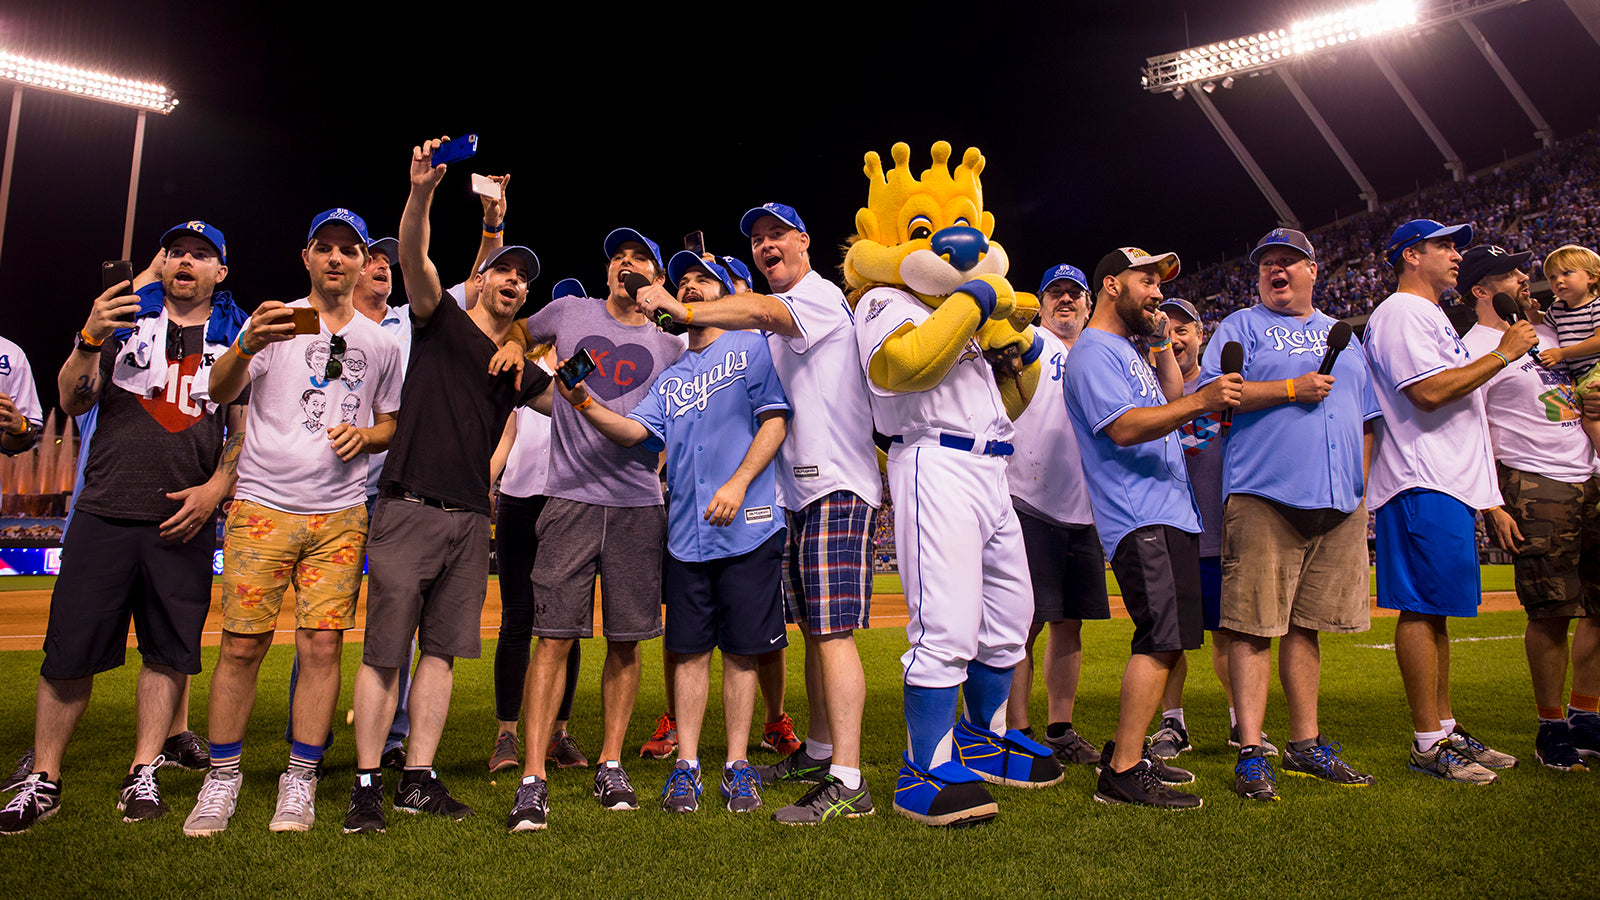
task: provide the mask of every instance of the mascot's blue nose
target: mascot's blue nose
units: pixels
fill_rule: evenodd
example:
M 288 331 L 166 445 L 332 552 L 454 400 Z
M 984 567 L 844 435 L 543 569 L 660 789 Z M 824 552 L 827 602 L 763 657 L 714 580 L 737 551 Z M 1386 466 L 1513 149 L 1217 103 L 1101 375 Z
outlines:
M 945 259 L 959 271 L 965 272 L 977 265 L 989 248 L 989 242 L 980 230 L 968 226 L 957 226 L 942 229 L 933 234 L 930 241 L 932 250 Z

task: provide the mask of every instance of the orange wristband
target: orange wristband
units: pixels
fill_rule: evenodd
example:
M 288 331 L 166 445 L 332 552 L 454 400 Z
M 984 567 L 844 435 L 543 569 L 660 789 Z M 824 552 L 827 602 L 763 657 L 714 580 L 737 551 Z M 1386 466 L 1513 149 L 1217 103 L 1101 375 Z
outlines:
M 1295 402 L 1296 398 L 1296 393 L 1293 379 L 1286 379 L 1285 381 L 1288 399 L 1291 402 Z
M 685 317 L 684 324 L 688 324 L 692 323 L 693 317 L 693 305 L 685 305 Z
M 573 406 L 574 410 L 581 411 L 585 409 L 593 403 L 593 398 L 592 395 L 586 397 L 582 402 Z

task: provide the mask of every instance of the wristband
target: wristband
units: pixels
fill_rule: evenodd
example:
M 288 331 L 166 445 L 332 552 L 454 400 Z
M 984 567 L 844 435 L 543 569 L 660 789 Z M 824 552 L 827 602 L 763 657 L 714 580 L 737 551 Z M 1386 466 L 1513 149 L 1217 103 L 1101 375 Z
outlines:
M 85 328 L 78 333 L 78 340 L 75 346 L 82 347 L 87 347 L 95 350 L 99 350 L 103 344 L 103 340 L 95 340 L 89 336 Z
M 1293 379 L 1285 379 L 1288 400 L 1291 402 L 1295 402 L 1296 398 L 1296 392 Z
M 243 338 L 243 333 L 241 332 L 236 339 L 233 345 L 234 350 L 244 359 L 250 359 L 260 351 L 249 352 L 245 349 L 242 342 Z
M 1149 345 L 1150 352 L 1155 353 L 1161 352 L 1170 348 L 1172 343 L 1170 338 L 1163 338 L 1161 342 L 1157 343 L 1153 343 Z
M 1507 357 L 1498 350 L 1493 350 L 1488 354 L 1499 359 L 1501 363 L 1501 367 L 1504 368 L 1509 365 L 1509 361 Z
M 1022 353 L 1021 358 L 1023 365 L 1030 365 L 1039 358 L 1042 354 L 1044 347 L 1043 341 L 1035 334 L 1034 339 L 1028 350 Z
M 573 406 L 576 411 L 581 411 L 585 409 L 593 403 L 593 396 L 591 395 L 585 398 L 582 402 Z
M 691 324 L 693 320 L 693 304 L 685 304 L 685 314 L 684 325 Z
M 504 220 L 499 224 L 493 227 L 487 223 L 483 223 L 483 232 L 485 236 L 493 237 L 499 235 L 504 231 L 505 225 Z

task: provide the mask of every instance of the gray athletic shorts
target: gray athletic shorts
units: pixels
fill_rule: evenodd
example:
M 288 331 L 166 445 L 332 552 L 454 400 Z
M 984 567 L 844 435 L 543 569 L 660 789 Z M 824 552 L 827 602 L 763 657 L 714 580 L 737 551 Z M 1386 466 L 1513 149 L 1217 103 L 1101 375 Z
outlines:
M 604 638 L 618 642 L 636 642 L 662 635 L 662 554 L 665 541 L 666 519 L 664 506 L 606 507 L 553 497 L 548 500 L 537 522 L 539 553 L 532 575 L 534 595 L 533 635 L 567 640 L 592 637 L 596 576 L 600 579 Z
M 469 510 L 446 510 L 412 501 L 385 497 L 376 502 L 367 545 L 369 577 L 363 662 L 379 668 L 409 667 L 414 633 L 421 653 L 444 657 L 477 658 L 481 653 L 481 617 L 487 586 L 490 541 L 488 516 Z

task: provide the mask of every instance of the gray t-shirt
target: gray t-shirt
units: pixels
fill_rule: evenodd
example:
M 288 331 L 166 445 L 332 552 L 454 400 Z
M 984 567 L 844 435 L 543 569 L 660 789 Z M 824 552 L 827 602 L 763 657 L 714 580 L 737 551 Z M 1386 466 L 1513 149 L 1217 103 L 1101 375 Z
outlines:
M 650 325 L 625 326 L 612 317 L 603 300 L 568 296 L 552 302 L 528 319 L 527 327 L 532 342 L 554 341 L 558 356 L 564 360 L 588 348 L 597 366 L 584 382 L 595 401 L 620 415 L 627 415 L 645 396 L 658 375 L 682 355 L 684 342 Z M 661 505 L 662 497 L 656 470 L 657 454 L 640 446 L 621 448 L 602 435 L 565 402 L 553 403 L 551 448 L 546 496 L 611 507 L 636 507 Z
M 1223 469 L 1225 441 L 1221 433 L 1219 416 L 1215 413 L 1208 413 L 1180 425 L 1179 436 L 1195 502 L 1200 514 L 1202 532 L 1199 538 L 1199 557 L 1219 557 L 1222 552 L 1221 539 L 1223 519 Z M 1197 372 L 1196 377 L 1184 383 L 1184 396 L 1192 394 L 1201 386 L 1201 380 Z

